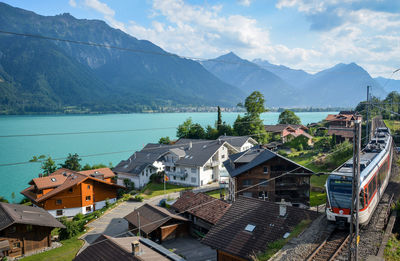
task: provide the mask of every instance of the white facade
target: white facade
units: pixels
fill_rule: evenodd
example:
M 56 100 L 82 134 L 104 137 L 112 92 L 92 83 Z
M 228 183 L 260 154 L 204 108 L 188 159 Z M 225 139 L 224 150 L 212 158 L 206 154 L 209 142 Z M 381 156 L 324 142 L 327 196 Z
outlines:
M 54 217 L 58 218 L 63 216 L 68 217 L 72 217 L 79 213 L 86 214 L 92 213 L 93 211 L 101 209 L 106 206 L 106 200 L 103 201 L 95 202 L 95 206 L 91 205 L 81 207 L 73 208 L 66 208 L 62 209 L 48 210 L 48 214 L 49 213 Z M 114 203 L 116 202 L 116 198 L 111 198 L 113 199 L 108 199 L 109 203 Z M 57 211 L 61 211 L 60 210 L 62 211 L 62 215 L 57 215 Z
M 125 186 L 124 181 L 125 179 L 129 179 L 130 181 L 134 183 L 134 188 L 136 189 L 140 189 L 144 187 L 150 180 L 150 176 L 159 172 L 163 171 L 165 167 L 164 166 L 163 162 L 159 161 L 155 161 L 152 165 L 147 166 L 144 170 L 140 172 L 140 174 L 123 173 L 119 172 L 117 176 L 118 176 L 117 181 L 117 185 Z
M 247 150 L 255 146 L 254 145 L 254 144 L 249 142 L 249 138 L 240 148 L 239 151 L 242 152 Z

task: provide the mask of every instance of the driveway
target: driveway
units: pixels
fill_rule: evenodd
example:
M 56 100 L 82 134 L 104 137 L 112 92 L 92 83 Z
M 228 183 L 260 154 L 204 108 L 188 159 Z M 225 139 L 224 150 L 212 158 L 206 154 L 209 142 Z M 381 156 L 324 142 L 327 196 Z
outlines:
M 187 260 L 194 261 L 217 261 L 217 255 L 216 251 L 209 247 L 203 244 L 201 244 L 199 240 L 189 237 L 185 237 L 183 238 L 179 238 L 175 239 L 162 243 L 162 246 L 172 251 L 176 254 L 181 255 Z

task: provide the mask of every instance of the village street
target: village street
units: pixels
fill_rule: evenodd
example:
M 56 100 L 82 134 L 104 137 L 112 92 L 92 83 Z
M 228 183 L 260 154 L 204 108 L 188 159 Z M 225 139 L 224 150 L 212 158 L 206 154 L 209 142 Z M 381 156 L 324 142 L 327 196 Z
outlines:
M 88 245 L 92 243 L 102 234 L 108 235 L 113 237 L 130 236 L 128 233 L 128 222 L 123 218 L 127 215 L 144 204 L 147 203 L 153 205 L 158 205 L 161 199 L 171 198 L 175 199 L 179 197 L 180 193 L 176 191 L 175 193 L 171 193 L 154 197 L 149 199 L 146 199 L 141 202 L 127 201 L 123 202 L 116 207 L 110 210 L 105 214 L 96 220 L 88 224 L 89 232 L 81 236 L 81 237 L 85 242 L 84 246 L 80 249 L 79 253 L 85 249 Z M 194 189 L 193 192 L 204 192 L 219 189 L 219 183 L 211 183 L 213 184 L 206 185 L 201 188 Z

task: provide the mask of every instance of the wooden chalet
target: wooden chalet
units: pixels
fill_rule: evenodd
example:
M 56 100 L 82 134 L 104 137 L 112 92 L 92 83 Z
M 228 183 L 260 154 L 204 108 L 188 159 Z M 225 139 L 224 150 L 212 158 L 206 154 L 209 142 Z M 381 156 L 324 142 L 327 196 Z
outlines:
M 30 252 L 40 250 L 47 247 L 50 247 L 52 243 L 51 238 L 51 231 L 55 228 L 62 228 L 65 226 L 47 212 L 41 208 L 16 204 L 0 203 L 0 256 L 18 257 L 26 254 Z
M 362 120 L 362 116 L 357 114 L 356 112 L 350 111 L 342 111 L 338 114 L 330 114 L 326 117 L 325 121 L 327 122 L 328 128 L 328 135 L 336 135 L 336 143 L 340 143 L 344 141 L 348 141 L 352 142 L 353 138 L 353 133 L 352 129 L 354 128 L 354 120 Z
M 151 205 L 146 203 L 123 218 L 129 222 L 129 229 L 132 233 L 136 234 L 140 231 L 141 237 L 148 238 L 158 243 L 171 239 L 188 235 L 189 224 L 189 220 L 186 218 L 175 214 L 162 207 Z
M 257 255 L 266 251 L 268 244 L 284 238 L 285 234 L 291 233 L 296 226 L 303 220 L 313 220 L 318 217 L 318 213 L 314 211 L 288 206 L 258 199 L 244 197 L 240 196 L 237 199 L 223 216 L 211 229 L 201 242 L 217 250 L 217 261 L 235 261 L 254 260 Z
M 309 134 L 307 133 L 308 129 L 308 128 L 303 125 L 299 124 L 277 124 L 275 125 L 264 125 L 264 128 L 267 133 L 279 134 L 281 138 L 281 142 L 284 143 L 289 141 L 299 136 L 303 136 L 308 139 L 308 145 L 312 145 L 313 144 L 312 139 L 313 137 Z
M 234 200 L 237 191 L 243 191 L 238 194 L 248 197 L 258 198 L 275 202 L 279 202 L 283 199 L 295 206 L 299 206 L 308 207 L 310 195 L 310 178 L 313 173 L 310 169 L 304 167 L 294 162 L 287 158 L 260 146 L 256 146 L 244 152 L 230 155 L 228 160 L 223 163 L 230 175 L 229 184 L 229 190 L 230 200 Z M 269 181 L 272 177 L 277 179 Z M 255 185 L 262 182 L 266 182 L 256 186 Z M 289 172 L 280 178 L 282 174 Z
M 206 234 L 212 226 L 216 224 L 218 220 L 222 217 L 229 208 L 231 204 L 221 200 L 212 197 L 204 193 L 194 193 L 190 191 L 185 191 L 181 195 L 171 207 L 171 209 L 179 213 L 183 213 L 183 215 L 191 221 L 191 228 L 194 233 L 197 231 L 201 233 Z
M 107 199 L 110 204 L 116 201 L 118 189 L 124 189 L 124 187 L 114 184 L 112 181 L 114 175 L 111 170 L 102 169 L 79 172 L 66 169 L 59 169 L 48 176 L 36 178 L 29 183 L 31 186 L 20 192 L 25 196 L 36 206 L 43 208 L 55 217 L 68 216 L 74 216 L 79 213 L 85 214 L 90 213 L 105 206 Z

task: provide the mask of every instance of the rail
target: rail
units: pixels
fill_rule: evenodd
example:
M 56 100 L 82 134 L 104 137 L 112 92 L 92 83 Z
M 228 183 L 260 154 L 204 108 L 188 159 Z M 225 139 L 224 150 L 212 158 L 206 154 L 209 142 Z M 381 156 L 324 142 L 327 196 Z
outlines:
M 349 240 L 350 236 L 348 232 L 341 230 L 335 229 L 314 251 L 306 260 L 309 261 L 316 261 L 329 260 L 329 261 L 333 260 L 337 257 L 338 257 L 347 244 Z

